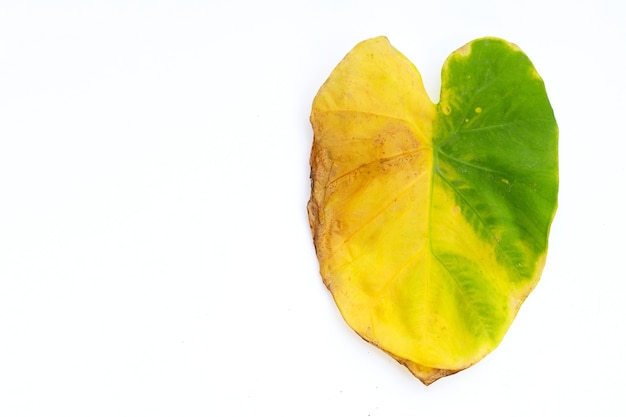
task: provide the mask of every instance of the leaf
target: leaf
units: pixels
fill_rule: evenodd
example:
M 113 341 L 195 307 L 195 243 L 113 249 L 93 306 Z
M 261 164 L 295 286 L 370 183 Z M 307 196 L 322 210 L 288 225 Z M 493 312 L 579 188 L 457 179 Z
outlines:
M 311 117 L 314 139 L 311 157 L 312 193 L 308 206 L 309 218 L 322 276 L 345 320 L 361 337 L 391 355 L 427 385 L 444 376 L 458 372 L 478 362 L 501 342 L 522 303 L 538 282 L 545 262 L 549 229 L 557 207 L 558 175 L 557 152 L 558 129 L 542 80 L 525 54 L 515 45 L 496 38 L 484 38 L 472 41 L 449 56 L 442 69 L 441 103 L 435 105 L 429 99 L 417 69 L 382 36 L 359 43 L 334 70 L 314 99 Z

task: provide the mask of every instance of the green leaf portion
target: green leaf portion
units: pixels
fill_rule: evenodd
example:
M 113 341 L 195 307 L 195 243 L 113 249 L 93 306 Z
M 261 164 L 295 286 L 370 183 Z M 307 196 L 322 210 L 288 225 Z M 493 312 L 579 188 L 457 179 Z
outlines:
M 546 251 L 549 228 L 556 210 L 558 185 L 557 148 L 558 130 L 543 82 L 528 57 L 517 47 L 501 39 L 485 38 L 474 41 L 452 54 L 443 67 L 441 97 L 433 128 L 434 172 L 452 192 L 465 217 L 485 241 L 491 241 L 501 263 L 514 272 L 507 277 L 513 281 L 528 282 L 536 278 L 538 260 Z

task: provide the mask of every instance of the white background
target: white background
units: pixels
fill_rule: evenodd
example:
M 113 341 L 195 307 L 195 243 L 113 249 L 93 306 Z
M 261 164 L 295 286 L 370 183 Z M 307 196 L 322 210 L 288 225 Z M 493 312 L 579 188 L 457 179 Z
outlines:
M 626 414 L 626 351 L 624 154 L 626 9 L 617 1 L 359 1 L 232 1 L 4 1 L 0 3 L 0 416 L 448 416 L 454 415 L 509 416 L 576 415 L 617 416 Z M 493 34 L 518 44 L 529 56 L 544 79 L 560 128 L 561 189 L 546 271 L 499 348 L 474 367 L 425 387 L 393 360 L 361 340 L 344 324 L 320 278 L 304 207 L 309 197 L 308 160 L 312 136 L 308 118 L 312 98 L 333 68 L 357 42 L 383 34 L 420 69 L 431 97 L 438 99 L 440 65 L 451 52 L 474 38 Z

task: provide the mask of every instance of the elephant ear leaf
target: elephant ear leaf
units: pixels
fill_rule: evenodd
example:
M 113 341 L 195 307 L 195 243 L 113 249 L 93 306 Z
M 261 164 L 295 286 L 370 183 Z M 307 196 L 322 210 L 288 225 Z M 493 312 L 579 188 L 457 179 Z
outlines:
M 542 80 L 529 59 L 517 46 L 497 38 L 480 38 L 455 51 L 443 65 L 440 103 L 433 104 L 425 91 L 419 71 L 381 36 L 358 44 L 335 68 L 314 99 L 311 116 L 314 138 L 311 158 L 312 190 L 308 213 L 322 277 L 347 324 L 363 338 L 392 356 L 426 384 L 475 364 L 499 345 L 523 302 L 539 280 L 546 259 L 548 234 L 557 206 L 558 176 L 557 144 L 559 131 Z

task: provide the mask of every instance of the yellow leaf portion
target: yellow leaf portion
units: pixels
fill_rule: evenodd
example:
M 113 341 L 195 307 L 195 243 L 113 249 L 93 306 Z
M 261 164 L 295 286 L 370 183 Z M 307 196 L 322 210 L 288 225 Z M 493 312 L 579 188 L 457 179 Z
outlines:
M 421 261 L 428 255 L 429 213 L 429 197 L 432 180 L 432 124 L 435 114 L 435 106 L 428 97 L 417 69 L 384 38 L 377 38 L 360 44 L 341 62 L 316 96 L 311 117 L 315 138 L 311 160 L 314 187 L 309 207 L 310 220 L 323 278 L 348 324 L 364 338 L 392 354 L 403 358 L 416 356 L 414 349 L 431 349 L 424 344 L 414 344 L 415 332 L 427 336 L 426 326 L 413 323 L 415 317 L 425 316 L 427 305 L 413 302 L 428 293 L 428 282 L 412 279 L 414 275 L 428 276 L 430 265 Z M 397 311 L 405 311 L 407 316 L 398 318 Z

